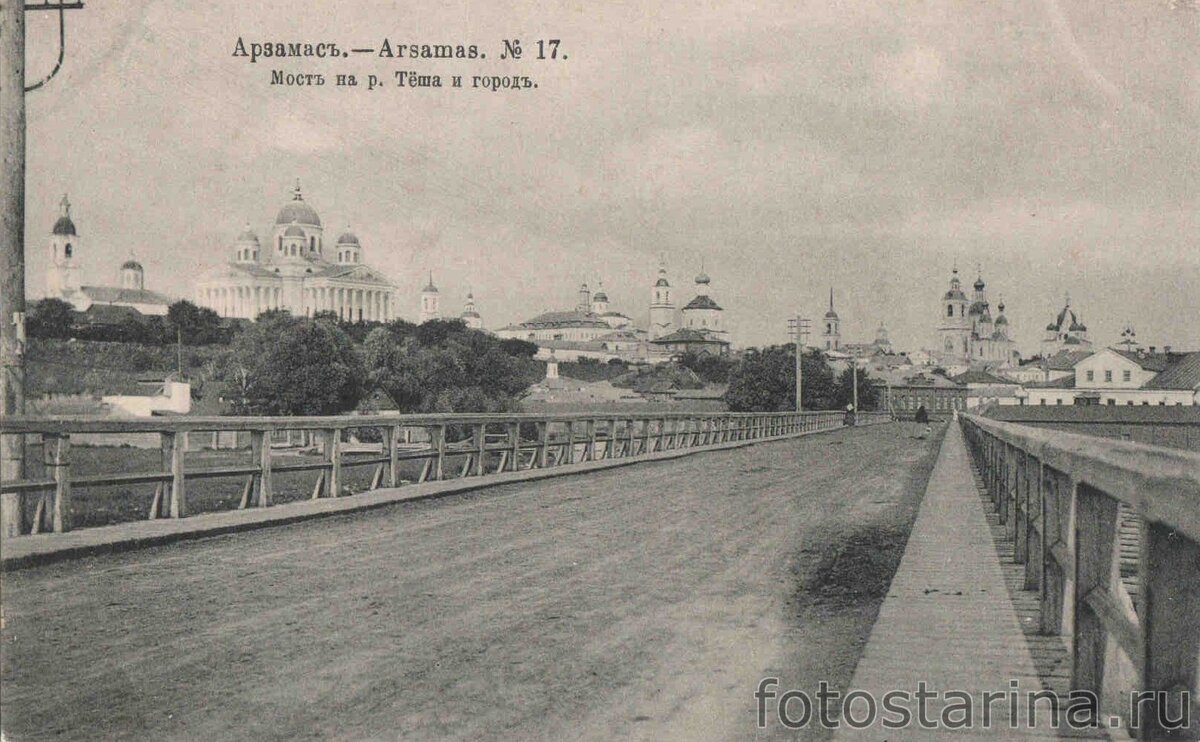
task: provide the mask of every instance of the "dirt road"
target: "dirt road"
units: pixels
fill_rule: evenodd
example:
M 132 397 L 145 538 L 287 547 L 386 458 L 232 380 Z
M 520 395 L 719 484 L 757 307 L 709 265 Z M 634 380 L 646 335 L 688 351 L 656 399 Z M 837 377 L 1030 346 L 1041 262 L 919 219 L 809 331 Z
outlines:
M 780 676 L 783 688 L 847 683 L 901 550 L 938 442 L 914 438 L 921 426 L 889 424 L 523 485 L 503 486 L 437 501 L 15 572 L 4 576 L 0 715 L 7 739 L 135 739 L 690 738 L 740 739 L 779 731 L 756 732 L 752 691 L 764 674 Z

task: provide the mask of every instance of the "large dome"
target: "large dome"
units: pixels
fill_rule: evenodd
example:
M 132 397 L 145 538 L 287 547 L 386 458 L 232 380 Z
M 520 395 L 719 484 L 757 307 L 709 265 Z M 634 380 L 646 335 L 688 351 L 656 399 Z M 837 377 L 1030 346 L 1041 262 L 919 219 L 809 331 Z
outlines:
M 282 225 L 296 223 L 308 226 L 322 227 L 320 218 L 313 208 L 303 201 L 298 182 L 293 192 L 293 200 L 284 205 L 279 211 L 275 224 Z

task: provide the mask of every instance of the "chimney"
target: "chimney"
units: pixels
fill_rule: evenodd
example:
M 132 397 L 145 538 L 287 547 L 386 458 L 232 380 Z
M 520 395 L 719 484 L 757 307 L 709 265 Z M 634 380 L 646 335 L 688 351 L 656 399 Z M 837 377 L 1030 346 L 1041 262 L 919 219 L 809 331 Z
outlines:
M 1149 346 L 1149 352 L 1152 354 L 1154 354 L 1156 350 L 1156 346 Z

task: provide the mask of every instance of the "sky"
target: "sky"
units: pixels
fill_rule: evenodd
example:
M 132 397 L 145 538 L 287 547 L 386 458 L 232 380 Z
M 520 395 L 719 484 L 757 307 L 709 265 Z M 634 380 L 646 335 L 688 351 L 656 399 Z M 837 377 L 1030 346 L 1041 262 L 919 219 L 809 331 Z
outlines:
M 398 283 L 401 308 L 413 319 L 428 270 L 442 292 L 443 314 L 456 314 L 470 289 L 489 328 L 574 305 L 579 282 L 602 283 L 614 306 L 644 325 L 658 262 L 664 256 L 680 304 L 695 294 L 692 279 L 704 267 L 737 346 L 784 342 L 790 316 L 821 317 L 832 286 L 846 341 L 869 341 L 882 321 L 899 350 L 929 349 L 953 265 L 970 284 L 981 271 L 993 304 L 1003 298 L 1019 348 L 1029 355 L 1067 295 L 1099 344 L 1114 344 L 1128 322 L 1145 344 L 1200 349 L 1200 13 L 1181 0 L 957 2 L 700 2 L 451 0 L 404 2 L 92 0 L 68 16 L 66 60 L 58 77 L 28 98 L 27 265 L 30 296 L 42 295 L 49 233 L 63 192 L 71 193 L 84 284 L 113 284 L 119 264 L 132 254 L 146 267 L 147 287 L 187 298 L 192 276 L 229 258 L 232 241 L 247 222 L 263 237 L 297 178 L 333 236 L 348 226 L 363 240 L 364 258 Z M 410 62 L 365 56 L 344 60 L 248 60 L 231 56 L 238 37 L 251 41 L 334 41 L 341 47 L 377 47 L 381 42 L 478 44 L 487 60 Z M 520 92 L 270 86 L 270 70 L 390 76 L 398 68 L 438 74 L 528 74 L 539 88 Z M 31 12 L 27 32 L 29 76 L 34 80 L 54 65 L 56 17 Z M 499 60 L 504 38 L 559 38 L 566 61 Z

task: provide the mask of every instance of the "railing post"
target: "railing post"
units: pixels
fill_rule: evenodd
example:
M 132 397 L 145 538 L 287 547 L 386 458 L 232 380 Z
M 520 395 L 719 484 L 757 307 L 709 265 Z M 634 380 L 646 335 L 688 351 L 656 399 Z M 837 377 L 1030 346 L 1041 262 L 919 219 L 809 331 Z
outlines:
M 480 423 L 475 426 L 474 434 L 477 459 L 476 464 L 476 476 L 482 476 L 485 474 L 486 440 L 486 423 Z
M 1141 604 L 1139 615 L 1143 637 L 1142 670 L 1139 691 L 1164 692 L 1142 707 L 1139 728 L 1141 739 L 1160 739 L 1166 737 L 1197 739 L 1196 730 L 1200 723 L 1200 688 L 1197 683 L 1200 648 L 1200 579 L 1200 544 L 1183 537 L 1169 527 L 1143 521 L 1139 569 Z M 1167 730 L 1167 721 L 1176 723 L 1185 716 L 1181 701 L 1189 697 L 1191 702 L 1190 729 Z
M 45 451 L 47 467 L 52 468 L 55 485 L 52 505 L 46 515 L 48 529 L 59 534 L 70 530 L 70 510 L 71 492 L 70 459 L 71 442 L 68 435 L 58 435 L 53 437 L 43 436 L 44 449 L 48 444 L 48 450 Z
M 187 443 L 187 432 L 166 432 L 161 434 L 164 465 L 169 469 L 172 478 L 169 486 L 168 515 L 172 518 L 181 518 L 186 516 L 186 498 L 184 468 L 185 451 Z
M 589 419 L 587 423 L 587 440 L 584 451 L 584 461 L 592 461 L 596 460 L 597 428 L 597 421 L 594 419 Z
M 399 468 L 399 442 L 401 435 L 401 429 L 399 425 L 394 425 L 389 428 L 384 428 L 384 443 L 387 448 L 389 459 L 389 463 L 388 486 L 392 488 L 398 487 L 400 483 Z
M 251 449 L 254 462 L 259 468 L 259 473 L 253 477 L 255 487 L 257 491 L 257 503 L 259 507 L 266 507 L 271 505 L 273 491 L 272 484 L 271 431 L 257 430 L 251 430 Z
M 538 446 L 536 462 L 537 468 L 543 469 L 547 467 L 548 459 L 548 452 L 547 448 L 548 442 L 548 422 L 537 422 L 538 438 Z
M 520 423 L 509 423 L 508 426 L 510 454 L 509 471 L 518 471 L 520 467 Z
M 1067 482 L 1054 470 L 1047 468 L 1043 488 L 1044 497 L 1043 504 L 1043 564 L 1040 625 L 1042 634 L 1055 635 L 1062 633 L 1066 571 L 1054 552 L 1065 553 L 1067 545 L 1062 536 L 1069 523 L 1069 506 L 1064 509 L 1063 502 L 1072 496 L 1073 482 Z
M 327 456 L 330 468 L 328 496 L 332 498 L 341 497 L 342 467 L 341 429 L 334 428 L 326 430 Z
M 1072 690 L 1087 690 L 1100 696 L 1105 672 L 1105 659 L 1108 643 L 1108 634 L 1102 619 L 1090 606 L 1087 597 L 1093 591 L 1108 593 L 1116 547 L 1117 501 L 1086 485 L 1081 484 L 1076 486 L 1074 600 Z
M 433 430 L 435 436 L 436 454 L 434 465 L 433 480 L 440 481 L 444 479 L 444 466 L 446 454 L 446 425 L 442 424 L 435 427 Z
M 1020 564 L 1024 564 L 1028 558 L 1028 510 L 1029 504 L 1027 471 L 1029 458 L 1028 453 L 1020 449 L 1014 449 L 1014 480 L 1013 485 L 1014 495 L 1013 532 L 1014 550 L 1014 560 Z
M 1043 571 L 1045 522 L 1043 518 L 1043 467 L 1040 460 L 1032 457 L 1026 473 L 1028 478 L 1027 509 L 1027 524 L 1025 573 L 1024 588 L 1028 590 L 1040 590 L 1042 586 L 1041 576 Z
M 567 438 L 566 459 L 567 463 L 572 464 L 576 462 L 575 443 L 575 420 L 570 420 L 567 424 Z

